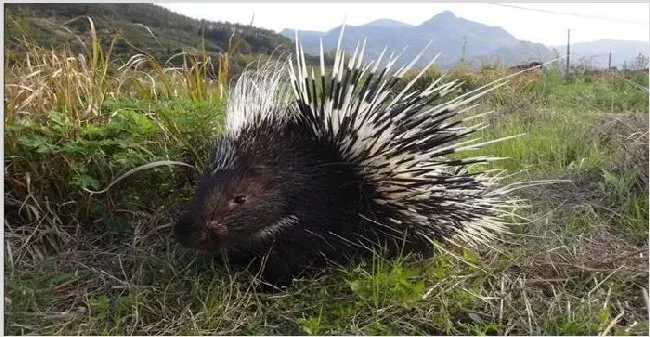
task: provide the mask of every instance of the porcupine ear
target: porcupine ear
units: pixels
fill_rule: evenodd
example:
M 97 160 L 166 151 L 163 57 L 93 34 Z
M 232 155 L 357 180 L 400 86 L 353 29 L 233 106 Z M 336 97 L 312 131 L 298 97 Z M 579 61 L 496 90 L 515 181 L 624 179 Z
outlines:
M 505 84 L 512 75 L 500 79 L 446 101 L 441 100 L 449 93 L 457 90 L 462 83 L 452 81 L 444 83 L 440 77 L 423 90 L 411 90 L 414 84 L 436 60 L 437 55 L 399 92 L 392 92 L 396 84 L 417 62 L 425 53 L 429 45 L 408 64 L 395 71 L 391 70 L 403 52 L 395 56 L 391 53 L 386 64 L 380 67 L 386 48 L 375 61 L 363 64 L 365 41 L 359 50 L 359 44 L 347 63 L 341 45 L 344 29 L 342 25 L 331 75 L 326 75 L 322 40 L 320 51 L 320 77 L 316 78 L 313 67 L 309 72 L 296 32 L 296 58 L 289 60 L 290 77 L 298 109 L 298 117 L 313 133 L 316 138 L 335 144 L 345 160 L 364 168 L 366 180 L 375 184 L 381 196 L 375 201 L 393 209 L 400 219 L 390 219 L 392 226 L 414 225 L 422 236 L 443 238 L 451 242 L 456 238 L 466 244 L 483 243 L 495 238 L 494 234 L 506 231 L 505 217 L 511 214 L 518 203 L 504 198 L 515 186 L 494 188 L 504 175 L 497 170 L 470 173 L 470 166 L 501 159 L 487 156 L 478 156 L 456 159 L 449 157 L 459 152 L 479 149 L 485 145 L 506 140 L 520 135 L 506 137 L 482 143 L 477 139 L 462 140 L 487 126 L 480 124 L 465 126 L 467 122 L 480 116 L 463 116 L 481 96 Z

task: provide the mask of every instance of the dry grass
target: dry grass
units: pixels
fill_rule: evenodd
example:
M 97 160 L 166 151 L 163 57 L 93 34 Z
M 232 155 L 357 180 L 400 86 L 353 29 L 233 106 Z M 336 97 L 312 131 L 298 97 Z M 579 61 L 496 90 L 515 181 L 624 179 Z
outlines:
M 100 109 L 105 100 L 126 97 L 145 99 L 153 103 L 161 100 L 178 99 L 188 97 L 196 102 L 203 101 L 216 102 L 226 96 L 227 80 L 222 75 L 214 81 L 204 81 L 215 73 L 211 60 L 204 51 L 188 51 L 174 56 L 183 58 L 184 67 L 163 67 L 151 56 L 144 53 L 137 53 L 125 64 L 118 67 L 103 58 L 110 58 L 110 49 L 104 53 L 100 45 L 93 45 L 92 54 L 101 55 L 99 59 L 89 61 L 85 54 L 76 54 L 68 49 L 56 52 L 48 50 L 25 41 L 27 52 L 23 63 L 17 64 L 6 71 L 5 95 L 6 101 L 5 122 L 10 123 L 16 122 L 22 116 L 33 118 L 48 114 L 53 111 L 65 111 L 75 123 L 84 124 L 100 116 Z M 228 62 L 228 55 L 224 54 L 220 62 Z M 119 37 L 114 36 L 111 41 L 112 45 Z
M 601 131 L 601 137 L 611 138 L 622 150 L 621 169 L 626 170 L 632 170 L 637 172 L 637 178 L 642 186 L 648 186 L 648 165 L 649 161 L 648 152 L 648 114 L 618 114 L 606 114 L 602 116 L 603 124 Z

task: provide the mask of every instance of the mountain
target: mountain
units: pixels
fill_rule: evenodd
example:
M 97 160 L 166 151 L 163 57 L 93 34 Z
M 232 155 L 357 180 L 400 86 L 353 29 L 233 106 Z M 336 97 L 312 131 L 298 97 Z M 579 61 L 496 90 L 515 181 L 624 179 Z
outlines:
M 267 29 L 229 23 L 194 19 L 153 4 L 133 3 L 38 3 L 7 3 L 5 7 L 4 43 L 6 60 L 22 56 L 19 41 L 24 36 L 46 48 L 59 47 L 65 44 L 75 45 L 77 37 L 66 30 L 86 38 L 89 27 L 87 20 L 68 21 L 82 15 L 86 15 L 92 18 L 103 44 L 108 45 L 111 34 L 118 32 L 128 43 L 119 40 L 113 51 L 114 58 L 127 59 L 137 52 L 132 46 L 142 49 L 162 61 L 181 51 L 191 48 L 201 48 L 203 34 L 206 52 L 216 58 L 217 53 L 227 50 L 230 37 L 234 31 L 243 38 L 238 53 L 232 60 L 231 68 L 234 73 L 261 55 L 293 50 L 294 29 L 285 29 L 279 34 Z M 421 60 L 428 60 L 441 51 L 437 64 L 443 68 L 456 65 L 463 56 L 473 65 L 479 65 L 483 60 L 498 61 L 509 65 L 553 59 L 555 55 L 547 46 L 517 39 L 502 28 L 485 25 L 458 17 L 447 10 L 416 26 L 389 19 L 380 19 L 361 26 L 346 26 L 342 45 L 346 51 L 353 52 L 359 40 L 367 39 L 365 59 L 376 58 L 386 46 L 398 53 L 407 47 L 397 65 L 408 63 L 431 41 L 430 49 Z M 572 44 L 572 63 L 580 62 L 581 58 L 589 55 L 600 54 L 594 61 L 595 65 L 606 66 L 607 59 L 606 54 L 612 52 L 612 65 L 632 62 L 638 53 L 650 54 L 649 43 L 641 41 L 600 40 Z M 341 27 L 335 27 L 327 31 L 299 31 L 300 40 L 307 53 L 318 56 L 321 38 L 327 51 L 336 47 Z M 306 63 L 319 64 L 316 58 L 306 54 Z M 563 54 L 566 46 L 550 46 Z M 326 55 L 326 64 L 331 64 L 331 55 Z
M 388 19 L 379 19 L 374 21 L 373 21 L 365 25 L 367 27 L 393 27 L 397 28 L 398 27 L 413 27 L 410 25 L 399 21 Z
M 431 41 L 430 47 L 418 65 L 423 65 L 440 51 L 441 54 L 437 61 L 438 66 L 443 68 L 455 66 L 463 57 L 471 63 L 476 64 L 483 60 L 488 59 L 508 64 L 516 64 L 534 61 L 545 61 L 554 57 L 550 49 L 541 44 L 518 40 L 501 27 L 489 26 L 458 17 L 451 12 L 445 10 L 419 25 L 414 26 L 388 19 L 380 19 L 361 26 L 346 26 L 342 46 L 347 52 L 353 52 L 357 45 L 357 41 L 367 38 L 366 51 L 368 58 L 376 58 L 387 45 L 389 50 L 400 51 L 407 47 L 397 65 L 403 65 L 409 62 Z M 298 32 L 299 38 L 306 51 L 317 56 L 322 38 L 325 51 L 335 49 L 341 28 L 340 26 L 325 32 Z M 284 29 L 281 33 L 285 37 L 295 39 L 295 30 Z
M 646 56 L 650 55 L 650 43 L 642 41 L 602 39 L 596 41 L 573 43 L 570 45 L 571 63 L 580 63 L 583 58 L 588 60 L 594 67 L 607 67 L 608 63 L 608 56 L 611 52 L 612 62 L 612 66 L 621 66 L 625 63 L 629 64 L 633 62 L 636 56 L 640 53 Z M 552 47 L 563 53 L 566 51 L 566 45 Z

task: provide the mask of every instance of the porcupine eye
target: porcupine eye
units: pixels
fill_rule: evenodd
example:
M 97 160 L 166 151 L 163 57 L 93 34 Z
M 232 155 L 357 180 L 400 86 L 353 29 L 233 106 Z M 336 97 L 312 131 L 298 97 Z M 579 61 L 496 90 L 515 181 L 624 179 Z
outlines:
M 246 202 L 247 200 L 247 196 L 245 195 L 239 195 L 234 198 L 234 202 L 238 204 L 242 204 Z

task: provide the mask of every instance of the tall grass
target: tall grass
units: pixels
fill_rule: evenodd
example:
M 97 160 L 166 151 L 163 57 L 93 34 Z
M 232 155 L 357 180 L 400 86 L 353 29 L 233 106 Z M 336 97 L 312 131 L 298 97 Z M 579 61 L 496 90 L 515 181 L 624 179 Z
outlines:
M 130 178 L 132 183 L 121 184 L 115 191 L 105 196 L 93 195 L 83 192 L 84 188 L 96 189 L 106 185 L 120 173 L 147 162 L 172 158 L 183 158 L 191 164 L 201 167 L 210 143 L 220 133 L 224 101 L 227 94 L 228 64 L 231 51 L 221 54 L 217 71 L 205 49 L 184 52 L 175 56 L 184 59 L 181 67 L 167 66 L 134 46 L 135 55 L 123 64 L 111 57 L 112 49 L 121 36 L 113 34 L 104 46 L 91 18 L 81 17 L 68 21 L 87 20 L 91 28 L 86 35 L 75 37 L 83 46 L 81 53 L 76 54 L 67 46 L 57 50 L 44 48 L 23 37 L 24 57 L 7 69 L 5 91 L 5 124 L 6 184 L 10 199 L 34 204 L 32 208 L 20 207 L 20 213 L 38 209 L 46 201 L 64 209 L 60 211 L 71 218 L 110 220 L 115 211 L 134 201 L 142 207 L 151 207 L 161 200 L 155 193 L 173 188 L 174 181 L 180 179 L 173 169 L 158 169 Z M 148 180 L 153 191 L 148 202 L 132 182 Z

